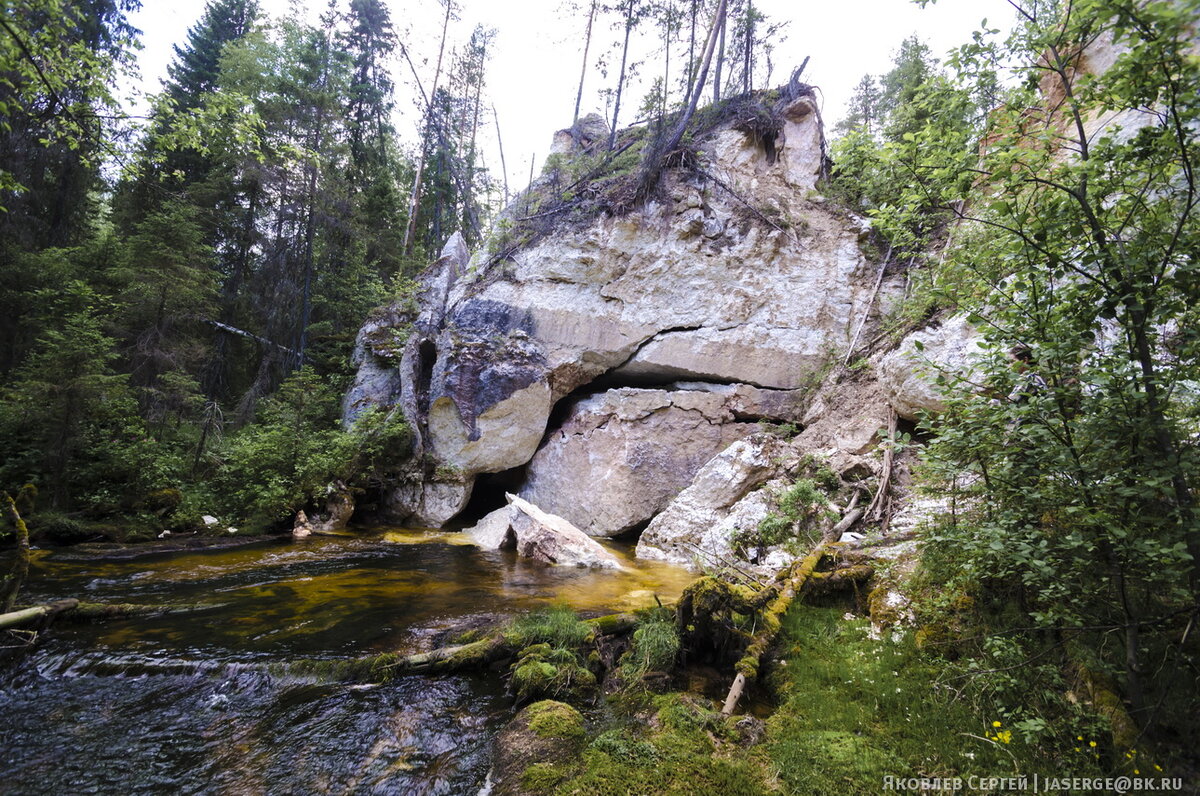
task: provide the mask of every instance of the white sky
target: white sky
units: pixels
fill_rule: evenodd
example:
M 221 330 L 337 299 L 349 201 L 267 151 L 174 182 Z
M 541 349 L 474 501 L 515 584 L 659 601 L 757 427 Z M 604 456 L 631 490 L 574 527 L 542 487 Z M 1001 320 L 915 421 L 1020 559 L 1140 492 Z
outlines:
M 991 27 L 1008 28 L 1014 15 L 1005 0 L 944 0 L 923 10 L 908 0 L 754 0 L 770 21 L 787 21 L 785 42 L 775 48 L 773 84 L 782 83 L 807 55 L 812 57 L 802 79 L 821 88 L 826 124 L 830 127 L 841 117 L 850 94 L 864 73 L 881 74 L 889 69 L 891 58 L 903 38 L 916 32 L 940 58 L 947 50 L 966 41 L 985 17 Z M 512 192 L 527 183 L 531 157 L 540 165 L 546 154 L 554 131 L 570 124 L 580 70 L 588 0 L 577 0 L 585 9 L 572 15 L 561 0 L 458 0 L 459 18 L 451 23 L 448 48 L 465 42 L 477 23 L 497 30 L 486 88 L 499 117 Z M 156 92 L 173 56 L 172 44 L 183 43 L 188 28 L 196 22 L 205 7 L 205 0 L 144 0 L 143 8 L 132 16 L 132 23 L 143 31 L 140 65 L 143 91 Z M 414 54 L 426 88 L 431 80 L 441 26 L 442 5 L 434 0 L 387 0 L 396 30 Z M 397 53 L 393 71 L 398 88 L 398 130 L 409 140 L 414 140 L 419 117 L 412 103 L 410 70 Z M 315 15 L 326 7 L 326 0 L 260 0 L 265 11 L 273 17 L 301 14 Z M 605 109 L 596 92 L 605 87 L 598 72 L 588 74 L 581 114 Z M 483 130 L 485 163 L 496 173 L 500 173 L 494 126 L 489 113 Z M 618 42 L 618 29 L 596 25 L 589 61 Z M 648 84 L 635 85 L 622 104 L 621 125 L 630 123 Z M 641 35 L 644 49 L 662 46 L 658 34 L 648 27 Z M 661 55 L 642 70 L 650 78 L 661 71 Z M 682 63 L 679 44 L 672 63 Z M 615 83 L 615 67 L 606 82 Z

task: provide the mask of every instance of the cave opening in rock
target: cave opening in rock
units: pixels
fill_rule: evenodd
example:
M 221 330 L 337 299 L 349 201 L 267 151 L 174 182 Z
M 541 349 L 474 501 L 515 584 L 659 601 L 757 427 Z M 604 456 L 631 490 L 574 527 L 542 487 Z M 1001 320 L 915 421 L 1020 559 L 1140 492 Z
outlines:
M 517 493 L 525 481 L 527 465 L 524 464 L 501 472 L 480 474 L 477 478 L 467 505 L 447 525 L 451 527 L 463 528 L 473 525 L 489 513 L 505 506 L 507 502 L 505 498 L 506 493 Z
M 437 358 L 437 349 L 433 340 L 425 339 L 418 345 L 417 358 L 417 381 L 415 393 L 418 405 L 423 412 L 427 412 L 429 405 L 429 394 L 432 381 L 433 373 Z

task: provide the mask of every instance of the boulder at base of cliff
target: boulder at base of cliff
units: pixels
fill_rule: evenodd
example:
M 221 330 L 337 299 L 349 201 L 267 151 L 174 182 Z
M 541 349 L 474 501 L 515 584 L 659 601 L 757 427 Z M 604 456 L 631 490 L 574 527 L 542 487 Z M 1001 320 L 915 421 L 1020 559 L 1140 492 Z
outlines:
M 345 529 L 354 513 L 355 503 L 352 493 L 344 484 L 339 481 L 328 486 L 325 509 L 323 513 L 314 514 L 310 519 L 303 510 L 297 512 L 292 531 L 293 538 L 298 539 L 306 538 L 314 533 L 331 533 Z
M 752 491 L 785 472 L 788 466 L 796 464 L 798 456 L 785 441 L 769 434 L 758 434 L 733 443 L 705 464 L 692 481 L 647 527 L 640 538 L 636 550 L 637 557 L 671 562 L 687 566 L 712 566 L 738 559 L 730 544 L 733 534 L 739 528 L 756 527 L 770 509 L 767 493 L 762 490 Z
M 757 424 L 738 422 L 731 406 L 733 392 L 703 385 L 704 389 L 656 389 L 618 388 L 586 399 L 575 405 L 559 430 L 554 432 L 530 462 L 521 496 L 567 519 L 591 536 L 611 537 L 638 528 L 663 509 L 693 478 L 706 461 L 733 442 L 758 430 Z
M 500 549 L 515 548 L 520 556 L 553 565 L 613 569 L 619 569 L 620 565 L 617 559 L 592 538 L 563 518 L 543 511 L 529 502 L 511 494 L 506 494 L 508 505 L 487 515 L 474 526 L 465 531 L 477 544 L 488 549 Z

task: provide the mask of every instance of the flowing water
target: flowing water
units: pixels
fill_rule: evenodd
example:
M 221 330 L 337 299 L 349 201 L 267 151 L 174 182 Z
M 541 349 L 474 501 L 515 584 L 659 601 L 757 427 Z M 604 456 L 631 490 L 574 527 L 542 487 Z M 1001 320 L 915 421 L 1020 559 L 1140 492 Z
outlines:
M 497 676 L 405 677 L 383 685 L 329 684 L 264 667 L 299 658 L 341 659 L 387 651 L 417 652 L 437 646 L 464 629 L 489 625 L 559 600 L 591 615 L 674 599 L 692 576 L 677 567 L 632 560 L 627 551 L 614 550 L 628 567 L 618 573 L 547 567 L 460 543 L 454 534 L 387 531 L 353 536 L 312 538 L 299 543 L 272 541 L 210 552 L 182 551 L 129 560 L 102 560 L 68 551 L 37 554 L 21 602 L 77 597 L 84 601 L 207 605 L 202 611 L 84 625 L 57 623 L 32 650 L 0 667 L 0 794 L 304 793 L 475 794 L 483 785 L 489 765 L 491 739 L 513 712 Z

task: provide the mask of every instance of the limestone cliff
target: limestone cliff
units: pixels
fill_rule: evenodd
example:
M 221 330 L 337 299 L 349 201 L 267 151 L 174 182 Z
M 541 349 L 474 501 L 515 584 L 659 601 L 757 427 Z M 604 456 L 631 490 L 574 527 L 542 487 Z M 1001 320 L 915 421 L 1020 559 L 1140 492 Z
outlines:
M 760 430 L 760 422 L 813 423 L 839 414 L 836 402 L 813 407 L 810 400 L 832 364 L 842 359 L 864 317 L 875 315 L 899 291 L 903 275 L 885 276 L 878 290 L 879 265 L 866 253 L 869 223 L 826 202 L 819 192 L 824 156 L 823 125 L 811 90 L 778 108 L 778 132 L 771 141 L 739 130 L 735 118 L 717 124 L 697 140 L 694 162 L 665 171 L 660 192 L 637 210 L 559 222 L 524 246 L 469 256 L 458 237 L 448 243 L 442 257 L 422 275 L 415 305 L 382 309 L 361 329 L 357 345 L 358 376 L 344 403 L 347 420 L 368 406 L 398 403 L 416 432 L 423 468 L 388 496 L 387 512 L 391 520 L 440 527 L 463 511 L 479 478 L 505 472 L 505 488 L 599 537 L 640 530 L 686 488 L 705 464 L 731 444 Z M 888 415 L 882 393 L 869 411 L 849 414 L 867 429 L 852 440 L 822 439 L 831 454 L 857 455 L 870 448 Z M 564 157 L 586 157 L 572 142 L 591 138 L 563 132 L 557 137 Z M 520 200 L 502 216 L 509 226 L 527 220 Z M 530 191 L 544 190 L 555 175 L 545 175 Z

